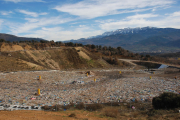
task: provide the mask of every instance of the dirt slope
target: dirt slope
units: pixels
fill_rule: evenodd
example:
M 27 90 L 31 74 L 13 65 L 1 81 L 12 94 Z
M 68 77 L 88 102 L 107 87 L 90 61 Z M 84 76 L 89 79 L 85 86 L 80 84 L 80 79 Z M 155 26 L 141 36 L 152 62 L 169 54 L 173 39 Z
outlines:
M 9 44 L 3 43 L 0 47 L 0 51 L 3 52 L 8 52 L 17 51 L 24 50 L 22 47 L 18 45 L 14 45 L 10 46 Z
M 84 52 L 82 51 L 85 50 L 81 47 L 77 47 L 75 48 L 78 52 L 79 56 L 85 59 L 90 60 L 91 58 Z
M 81 47 L 76 47 L 78 48 L 69 47 L 71 48 L 64 48 L 45 50 L 25 50 L 10 52 L 2 52 L 1 56 L 3 56 L 9 59 L 12 58 L 14 59 L 14 65 L 17 65 L 17 62 L 15 62 L 16 61 L 18 60 L 18 63 L 24 64 L 24 66 L 28 66 L 25 68 L 32 70 L 39 70 L 54 69 L 58 70 L 67 69 L 77 69 L 96 68 L 109 67 L 109 63 L 108 65 L 104 60 L 100 59 L 97 55 L 95 55 Z M 8 69 L 12 67 L 9 63 L 7 63 L 5 69 Z M 10 50 L 11 46 L 6 46 L 6 50 Z
M 16 71 L 20 71 L 35 70 L 40 70 L 45 68 L 39 66 L 26 61 L 24 61 L 20 59 L 9 56 L 0 55 L 0 64 L 1 62 L 0 67 L 0 72 L 5 72 Z

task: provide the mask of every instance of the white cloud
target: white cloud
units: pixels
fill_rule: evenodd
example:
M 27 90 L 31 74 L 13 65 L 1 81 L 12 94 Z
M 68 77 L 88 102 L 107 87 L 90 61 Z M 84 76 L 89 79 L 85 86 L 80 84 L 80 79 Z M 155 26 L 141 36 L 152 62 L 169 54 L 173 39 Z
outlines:
M 113 19 L 108 19 L 104 20 L 105 19 L 101 20 L 95 20 L 96 23 L 102 24 L 106 23 L 115 22 L 117 20 Z
M 111 22 L 107 22 L 105 23 L 101 22 L 100 27 L 103 30 L 113 30 L 122 28 L 133 27 L 144 27 L 148 26 L 161 27 L 163 28 L 168 27 L 180 28 L 180 23 L 179 18 L 180 20 L 180 16 L 179 12 L 174 12 L 174 13 L 168 16 L 162 17 L 163 16 L 159 17 L 157 16 L 159 15 L 151 14 L 139 14 L 127 17 L 125 19 L 117 21 Z M 154 17 L 158 17 L 158 19 L 154 20 L 149 19 L 149 18 L 153 18 Z
M 178 12 L 175 12 L 171 15 L 174 16 L 180 16 L 180 11 L 176 11 Z
M 44 12 L 43 13 L 39 13 L 39 15 L 47 15 L 49 13 Z
M 17 11 L 26 15 L 28 15 L 34 17 L 38 17 L 40 15 L 46 15 L 48 13 L 43 12 L 45 13 L 40 13 L 32 12 L 24 10 L 17 10 Z
M 148 18 L 157 17 L 159 15 L 148 13 L 150 14 L 138 14 L 131 16 L 127 17 L 127 19 L 141 19 Z
M 62 28 L 58 27 L 50 28 L 46 28 L 44 27 L 40 30 L 33 31 L 31 34 L 27 34 L 22 37 L 32 37 L 45 38 L 43 39 L 58 41 L 63 40 L 67 40 L 76 39 L 89 37 L 89 36 L 102 34 L 102 31 L 100 30 L 94 30 L 88 27 L 84 26 L 85 27 L 80 27 L 73 30 L 63 30 Z
M 163 7 L 168 6 L 174 3 L 176 1 L 172 0 L 86 0 L 73 4 L 60 5 L 53 8 L 61 12 L 66 12 L 72 15 L 81 16 L 79 17 L 86 18 L 92 18 L 109 15 L 124 13 L 131 12 L 143 11 L 146 9 L 153 9 L 155 6 L 156 8 L 161 7 Z M 150 7 L 154 7 L 152 8 Z
M 36 22 L 38 22 L 38 19 L 34 18 L 26 18 L 24 19 L 31 23 Z
M 4 20 L 0 19 L 0 26 L 2 24 Z
M 18 24 L 13 24 L 10 26 L 12 34 L 17 34 L 30 32 L 30 33 L 35 29 L 39 29 L 41 27 L 45 27 L 51 25 L 51 26 L 56 25 L 62 24 L 70 21 L 72 21 L 75 19 L 66 18 L 62 18 L 58 16 L 59 17 L 54 17 L 44 18 L 38 19 L 26 18 L 24 19 L 28 21 L 28 22 L 21 24 L 22 23 Z
M 12 2 L 16 3 L 21 2 L 45 2 L 42 0 L 3 0 L 7 2 Z
M 5 20 L 0 19 L 0 31 L 2 29 L 2 25 L 4 21 Z
M 85 27 L 86 27 L 86 25 L 79 25 L 79 27 L 82 27 L 80 28 Z
M 57 27 L 51 28 L 42 27 L 40 30 L 32 31 L 30 31 L 32 32 L 23 36 L 24 37 L 34 37 L 43 38 L 49 40 L 51 40 L 55 38 L 59 37 L 58 31 L 59 32 L 62 28 L 61 27 Z
M 14 12 L 10 11 L 0 11 L 1 15 L 8 15 Z

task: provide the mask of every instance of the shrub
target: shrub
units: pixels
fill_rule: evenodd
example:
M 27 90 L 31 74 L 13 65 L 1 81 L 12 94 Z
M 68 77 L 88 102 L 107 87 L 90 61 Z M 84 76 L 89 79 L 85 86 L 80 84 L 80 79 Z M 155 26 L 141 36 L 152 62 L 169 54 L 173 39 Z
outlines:
M 119 113 L 117 109 L 112 108 L 108 108 L 104 110 L 104 114 L 106 117 L 110 117 L 117 118 L 118 114 Z
M 50 106 L 46 106 L 48 105 L 40 107 L 44 110 L 50 110 Z
M 153 116 L 157 114 L 157 111 L 154 109 L 150 109 L 147 113 L 148 116 Z
M 180 95 L 178 94 L 167 92 L 164 93 L 157 97 L 154 97 L 152 101 L 152 104 L 155 109 L 169 109 L 176 108 L 180 107 Z
M 77 116 L 73 113 L 69 115 L 69 117 L 73 117 Z
M 57 105 L 53 106 L 49 106 L 46 105 L 41 107 L 43 110 L 50 111 L 62 111 L 64 109 L 69 109 L 69 107 L 67 106 Z
M 109 103 L 105 103 L 104 105 L 111 106 L 120 106 L 120 103 L 118 102 L 107 102 Z
M 98 103 L 94 104 L 91 104 L 86 106 L 86 109 L 90 111 L 95 111 L 99 109 L 102 109 L 103 107 L 104 106 Z
M 56 106 L 49 106 L 46 105 L 41 107 L 43 110 L 51 111 L 55 111 L 56 110 Z
M 84 103 L 80 102 L 82 103 L 76 105 L 76 108 L 79 109 L 84 109 Z
M 66 106 L 60 106 L 64 109 L 66 109 L 66 110 L 71 108 L 73 106 L 69 105 L 64 105 Z
M 115 59 L 112 58 L 112 57 L 103 57 L 102 59 L 103 59 L 110 64 L 118 65 L 118 61 L 115 61 Z M 117 60 L 117 59 L 116 60 Z
M 53 107 L 55 108 L 54 109 L 57 111 L 62 111 L 63 109 L 62 105 L 57 105 Z

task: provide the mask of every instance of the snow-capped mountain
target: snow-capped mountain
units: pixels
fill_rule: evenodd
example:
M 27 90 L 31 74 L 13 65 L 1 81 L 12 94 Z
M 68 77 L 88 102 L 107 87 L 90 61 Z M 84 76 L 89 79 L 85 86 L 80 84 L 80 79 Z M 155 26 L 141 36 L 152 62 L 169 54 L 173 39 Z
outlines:
M 85 45 L 88 44 L 116 47 L 120 46 L 126 49 L 131 51 L 136 52 L 149 51 L 147 52 L 158 51 L 171 52 L 180 51 L 180 44 L 179 46 L 180 40 L 180 29 L 170 28 L 162 28 L 150 27 L 146 27 L 140 28 L 142 27 L 138 27 L 136 28 L 130 28 L 118 29 L 114 31 L 112 31 L 106 32 L 101 35 L 89 37 L 89 38 L 70 41 L 67 41 L 65 42 L 81 43 Z
M 149 29 L 158 29 L 155 27 L 146 27 L 140 28 L 142 27 L 139 27 L 135 28 L 130 28 L 118 29 L 114 31 L 112 31 L 106 32 L 101 35 L 94 36 L 88 37 L 88 39 L 95 38 L 101 38 L 107 36 L 119 34 L 128 34 L 139 33 L 141 31 L 145 31 Z

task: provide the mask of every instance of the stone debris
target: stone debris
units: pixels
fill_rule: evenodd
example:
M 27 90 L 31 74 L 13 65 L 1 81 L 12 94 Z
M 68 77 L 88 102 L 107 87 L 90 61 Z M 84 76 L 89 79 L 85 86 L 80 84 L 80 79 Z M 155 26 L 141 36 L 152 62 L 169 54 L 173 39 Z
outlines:
M 53 70 L 51 71 L 38 71 L 24 72 L 20 72 L 0 73 L 0 104 L 9 105 L 8 109 L 15 110 L 16 106 L 22 106 L 26 108 L 29 106 L 42 106 L 46 105 L 51 106 L 56 104 L 65 105 L 69 104 L 70 102 L 77 103 L 83 102 L 88 104 L 95 103 L 104 103 L 108 102 L 115 101 L 121 102 L 126 101 L 126 102 L 138 100 L 139 101 L 145 101 L 152 100 L 153 97 L 157 96 L 161 93 L 166 92 L 173 92 L 178 94 L 179 90 L 180 80 L 176 79 L 166 79 L 162 77 L 153 77 L 150 80 L 149 77 L 125 77 L 109 78 L 106 76 L 99 76 L 94 74 L 93 75 L 91 71 L 88 77 L 86 74 L 82 74 L 81 71 L 63 71 Z M 117 71 L 122 71 L 123 73 L 129 70 L 98 70 L 98 72 L 107 72 L 106 74 L 108 75 L 108 72 Z M 41 91 L 41 95 L 39 97 L 37 94 L 38 87 Z M 41 75 L 42 79 L 40 82 L 38 79 L 39 75 Z M 0 110 L 6 108 L 1 106 L 0 106 Z M 96 76 L 96 83 L 94 83 L 94 79 Z M 142 71 L 136 71 L 140 73 Z

